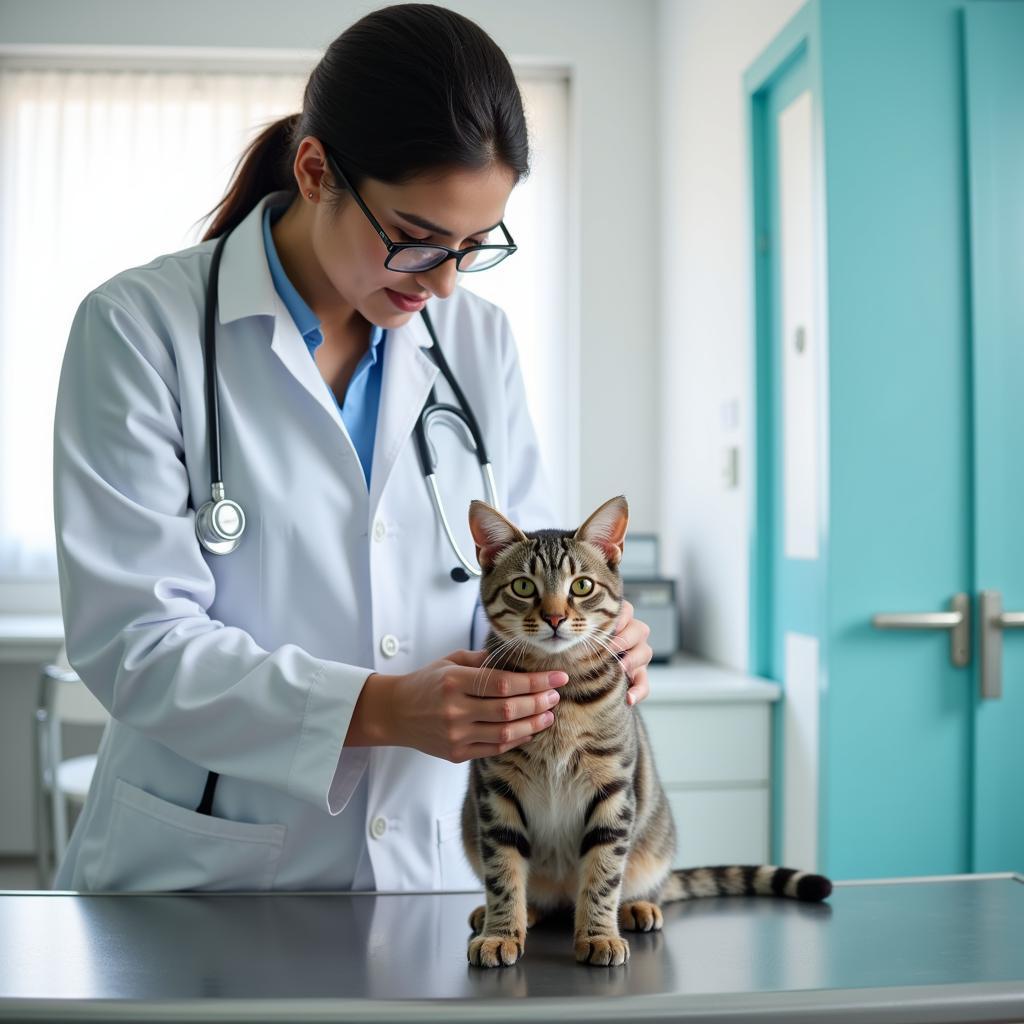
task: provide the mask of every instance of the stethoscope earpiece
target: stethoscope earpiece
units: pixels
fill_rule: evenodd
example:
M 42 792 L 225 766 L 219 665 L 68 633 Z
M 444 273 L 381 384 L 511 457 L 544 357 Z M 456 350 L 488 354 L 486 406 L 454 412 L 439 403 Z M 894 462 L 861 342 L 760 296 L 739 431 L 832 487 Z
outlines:
M 467 582 L 470 578 L 470 576 L 463 567 L 456 567 L 451 570 L 450 575 L 453 581 L 460 583 Z

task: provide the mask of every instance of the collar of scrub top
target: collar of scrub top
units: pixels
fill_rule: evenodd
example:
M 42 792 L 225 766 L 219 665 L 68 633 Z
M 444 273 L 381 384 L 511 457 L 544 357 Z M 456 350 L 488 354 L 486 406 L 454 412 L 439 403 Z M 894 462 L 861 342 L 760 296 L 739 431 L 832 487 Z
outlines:
M 217 322 L 223 325 L 251 316 L 277 317 L 285 305 L 275 287 L 266 256 L 262 234 L 262 219 L 267 206 L 275 206 L 290 202 L 294 194 L 286 189 L 265 195 L 256 206 L 231 233 L 225 242 L 218 278 Z M 388 331 L 388 336 L 410 340 L 420 348 L 431 348 L 433 343 L 421 316 L 415 316 L 404 326 Z M 436 364 L 426 356 L 429 365 L 436 370 Z
M 288 203 L 274 204 L 269 202 L 265 205 L 261 220 L 266 252 L 273 282 L 296 325 L 311 351 L 316 349 L 323 341 L 320 321 L 289 279 L 283 268 L 271 235 L 271 228 L 287 208 Z M 379 356 L 379 345 L 385 335 L 385 329 L 371 323 L 370 344 L 371 361 L 375 364 Z
M 369 326 L 369 346 L 359 359 L 343 396 L 335 399 L 356 451 L 368 485 L 371 481 L 374 444 L 382 386 L 384 341 L 387 331 L 372 322 Z M 285 272 L 273 238 L 272 226 L 288 209 L 288 203 L 276 205 L 267 202 L 262 213 L 262 234 L 268 263 L 275 287 L 301 335 L 311 358 L 316 361 L 316 350 L 325 342 L 319 318 L 300 294 Z
M 428 435 L 432 422 L 442 422 L 457 433 L 468 451 L 474 454 L 480 464 L 487 500 L 495 508 L 499 507 L 495 480 L 483 436 L 471 406 L 447 363 L 440 343 L 430 345 L 432 357 L 456 397 L 457 404 L 439 402 L 435 388 L 431 386 L 428 400 L 417 419 L 414 434 L 422 469 L 438 518 L 461 565 L 452 570 L 452 579 L 462 583 L 482 574 L 461 551 L 443 506 L 437 480 L 438 454 Z M 322 341 L 319 320 L 284 273 L 271 236 L 271 225 L 288 205 L 291 195 L 285 191 L 283 203 L 272 196 L 261 205 L 260 221 L 267 258 L 274 286 L 311 351 Z M 372 325 L 370 359 L 376 363 L 380 342 L 386 332 L 377 325 Z M 433 336 L 428 309 L 414 319 Z
M 436 480 L 436 454 L 426 435 L 430 419 L 439 418 L 455 428 L 479 461 L 488 500 L 497 509 L 497 488 L 480 429 L 464 394 L 445 360 L 440 344 L 435 345 L 424 316 L 420 315 L 390 332 L 400 344 L 434 350 L 429 354 L 415 350 L 415 358 L 401 375 L 403 386 L 424 389 L 425 404 L 412 403 L 407 427 L 415 434 L 422 467 L 438 517 L 461 564 L 451 575 L 458 582 L 481 574 L 461 552 L 445 515 Z M 270 316 L 275 322 L 273 349 L 279 348 L 278 320 L 284 313 L 296 333 L 286 332 L 307 347 L 299 326 L 276 288 L 267 256 L 263 225 L 266 209 L 289 203 L 294 193 L 281 189 L 265 196 L 224 239 L 217 278 L 216 315 L 221 325 L 249 316 Z M 300 361 L 287 341 L 277 353 L 307 386 L 316 378 L 315 395 L 326 409 L 328 389 L 305 351 Z M 369 492 L 370 511 L 373 515 L 398 447 L 391 445 L 392 459 L 383 474 L 373 473 Z M 442 374 L 457 397 L 458 406 L 438 402 L 433 382 Z M 341 414 L 334 396 L 330 391 L 330 413 L 341 421 Z
M 295 193 L 282 190 L 265 195 L 224 240 L 218 278 L 218 293 L 215 318 L 219 325 L 231 324 L 247 318 L 265 318 L 268 322 L 266 334 L 252 329 L 237 335 L 243 344 L 251 344 L 264 337 L 285 366 L 339 426 L 344 426 L 335 396 L 326 385 L 294 321 L 274 285 L 266 255 L 262 233 L 262 220 L 266 207 L 289 202 Z M 387 440 L 381 471 L 377 473 L 377 448 L 375 443 L 375 467 L 369 486 L 369 513 L 372 518 L 397 457 L 399 435 L 412 434 L 416 417 L 441 371 L 428 350 L 434 345 L 423 318 L 417 315 L 400 327 L 389 329 L 385 361 L 401 362 L 403 369 L 382 390 L 379 422 L 396 433 Z M 377 441 L 385 437 L 378 426 Z

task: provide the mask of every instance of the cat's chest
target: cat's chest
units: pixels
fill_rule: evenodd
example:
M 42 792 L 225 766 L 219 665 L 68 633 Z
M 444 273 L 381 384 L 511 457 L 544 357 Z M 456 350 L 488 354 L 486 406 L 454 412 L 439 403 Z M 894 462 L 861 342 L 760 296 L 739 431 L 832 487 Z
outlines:
M 520 779 L 519 793 L 521 802 L 527 815 L 531 840 L 541 846 L 558 844 L 567 833 L 575 837 L 593 795 L 593 786 L 582 773 L 559 772 L 556 767 L 550 765 L 543 768 L 535 767 L 528 780 Z
M 556 721 L 547 729 L 536 735 L 525 749 L 529 754 L 529 762 L 520 761 L 516 787 L 524 803 L 530 807 L 533 818 L 544 832 L 557 833 L 564 830 L 567 824 L 583 813 L 593 796 L 592 766 L 588 757 L 580 755 L 580 743 L 576 729 L 559 720 L 556 712 Z

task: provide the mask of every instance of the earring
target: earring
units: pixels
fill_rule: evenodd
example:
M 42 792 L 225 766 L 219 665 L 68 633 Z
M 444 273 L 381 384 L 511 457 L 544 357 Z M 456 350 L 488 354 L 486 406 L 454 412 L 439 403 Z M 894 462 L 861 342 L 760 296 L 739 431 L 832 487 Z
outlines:
M 311 191 L 310 190 L 307 194 L 308 196 L 312 201 L 314 194 L 312 191 Z

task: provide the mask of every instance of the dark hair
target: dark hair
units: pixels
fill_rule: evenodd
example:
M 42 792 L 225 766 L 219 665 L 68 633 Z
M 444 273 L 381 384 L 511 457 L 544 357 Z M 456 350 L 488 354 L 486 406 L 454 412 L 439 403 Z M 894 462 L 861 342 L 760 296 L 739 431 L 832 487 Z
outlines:
M 505 54 L 477 24 L 452 10 L 430 4 L 406 3 L 380 9 L 362 17 L 333 41 L 311 74 L 304 91 L 302 111 L 268 124 L 243 152 L 225 196 L 205 217 L 217 214 L 202 240 L 214 239 L 239 224 L 267 193 L 283 189 L 298 191 L 292 168 L 300 140 L 311 134 L 331 149 L 355 188 L 367 177 L 398 185 L 425 172 L 457 167 L 479 170 L 498 162 L 511 169 L 516 183 L 529 173 L 528 139 L 521 94 Z M 335 210 L 344 190 L 338 188 Z

